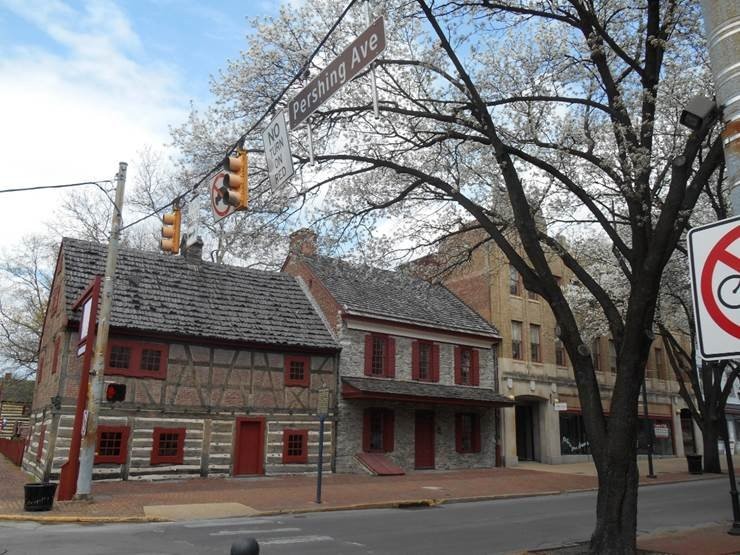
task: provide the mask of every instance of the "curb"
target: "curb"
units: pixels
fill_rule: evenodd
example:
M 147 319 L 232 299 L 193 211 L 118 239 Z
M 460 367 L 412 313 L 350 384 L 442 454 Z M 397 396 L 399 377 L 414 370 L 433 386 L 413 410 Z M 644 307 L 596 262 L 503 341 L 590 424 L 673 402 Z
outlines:
M 110 516 L 86 516 L 64 515 L 34 515 L 0 514 L 0 522 L 33 522 L 49 524 L 60 524 L 69 523 L 92 524 L 129 523 L 167 522 L 167 520 L 156 517 L 136 516 L 125 516 L 120 517 Z
M 436 499 L 432 498 L 385 501 L 344 505 L 278 509 L 259 511 L 253 516 L 257 517 L 328 512 L 398 508 L 413 508 L 430 507 L 462 503 L 516 499 L 541 496 L 550 496 L 598 491 L 597 487 L 568 490 L 552 490 L 522 493 L 513 493 Z M 163 522 L 173 522 L 169 520 L 157 517 L 137 516 L 92 516 L 58 515 L 37 515 L 25 514 L 0 514 L 0 521 L 20 522 L 24 521 L 51 524 L 76 523 L 83 524 L 140 523 Z M 703 475 L 699 477 L 661 482 L 651 482 L 640 484 L 639 487 L 648 487 L 715 479 L 721 479 L 724 475 Z

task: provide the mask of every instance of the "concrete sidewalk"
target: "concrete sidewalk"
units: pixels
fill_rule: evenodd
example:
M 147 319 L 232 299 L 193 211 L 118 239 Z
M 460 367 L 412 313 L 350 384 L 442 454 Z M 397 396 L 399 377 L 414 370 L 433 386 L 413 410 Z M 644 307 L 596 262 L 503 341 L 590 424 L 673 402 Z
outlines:
M 25 474 L 0 455 L 0 520 L 35 520 L 41 522 L 120 522 L 209 518 L 399 506 L 421 504 L 435 504 L 561 493 L 596 489 L 597 483 L 591 463 L 552 466 L 528 463 L 516 468 L 477 469 L 456 471 L 420 471 L 401 476 L 380 477 L 364 475 L 330 474 L 324 476 L 322 504 L 316 503 L 316 477 L 312 475 L 276 477 L 224 478 L 195 478 L 154 482 L 136 481 L 94 482 L 93 487 L 94 502 L 55 502 L 52 510 L 44 513 L 23 512 L 23 485 L 26 480 Z M 641 485 L 719 478 L 727 478 L 716 475 L 689 475 L 684 459 L 662 459 L 656 462 L 657 479 L 641 478 Z M 659 537 L 650 537 L 650 545 L 668 545 Z M 740 552 L 740 539 L 729 536 L 738 543 L 733 544 L 736 552 Z M 726 553 L 734 551 L 702 551 L 693 553 Z M 657 551 L 673 552 L 663 548 L 649 547 Z M 696 532 L 702 537 L 710 532 Z M 725 540 L 718 531 L 716 537 Z

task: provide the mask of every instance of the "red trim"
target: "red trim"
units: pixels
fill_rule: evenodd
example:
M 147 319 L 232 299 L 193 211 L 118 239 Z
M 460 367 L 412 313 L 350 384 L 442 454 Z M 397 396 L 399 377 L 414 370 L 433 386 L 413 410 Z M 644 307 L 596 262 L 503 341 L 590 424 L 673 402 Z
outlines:
M 443 333 L 460 337 L 474 338 L 480 340 L 482 339 L 494 343 L 501 341 L 501 337 L 493 335 L 478 334 L 458 331 L 440 327 L 428 326 L 406 323 L 394 320 L 385 319 L 381 317 L 375 317 L 353 314 L 344 312 L 341 317 L 345 320 L 349 319 L 368 322 L 380 322 L 391 326 L 420 331 L 433 331 L 439 333 Z
M 386 377 L 391 378 L 395 378 L 395 338 L 387 335 L 386 342 L 386 367 L 384 373 Z
M 480 354 L 479 349 L 471 348 L 471 386 L 480 386 Z
M 442 404 L 446 405 L 479 407 L 483 406 L 494 407 L 505 407 L 514 406 L 514 401 L 493 401 L 435 397 L 410 395 L 404 394 L 383 393 L 367 392 L 360 390 L 350 385 L 342 383 L 342 397 L 346 399 L 357 400 L 367 400 L 376 401 L 380 400 L 397 401 L 415 403 L 423 403 Z
M 481 449 L 481 438 L 480 415 L 476 413 L 455 413 L 455 448 L 458 453 L 478 453 Z M 464 449 L 463 442 L 463 419 L 466 415 L 472 418 L 471 427 L 471 446 L 469 450 Z
M 393 452 L 394 450 L 395 423 L 394 412 L 392 409 L 383 409 L 383 452 Z
M 53 360 L 52 364 L 51 373 L 54 374 L 57 372 L 57 367 L 59 360 L 59 355 L 61 336 L 57 335 L 54 342 L 54 347 Z
M 364 374 L 367 376 L 372 376 L 372 358 L 373 338 L 373 334 L 366 334 L 365 337 L 364 365 Z
M 94 460 L 94 464 L 125 464 L 127 458 L 128 442 L 130 431 L 129 427 L 125 426 L 111 426 L 99 425 L 97 429 L 96 448 L 96 452 Z M 121 443 L 118 455 L 99 455 L 101 435 L 103 433 L 121 433 Z
M 183 464 L 184 458 L 184 444 L 186 432 L 186 428 L 169 428 L 155 427 L 153 431 L 152 451 L 151 452 L 150 462 L 152 465 L 163 464 Z M 160 455 L 159 450 L 161 442 L 161 436 L 164 434 L 174 434 L 178 434 L 177 443 L 177 451 L 175 455 Z
M 155 343 L 135 341 L 117 338 L 109 340 L 106 355 L 106 362 L 105 375 L 118 375 L 139 378 L 166 379 L 168 356 L 168 345 L 161 343 Z M 111 351 L 113 347 L 126 347 L 130 348 L 129 369 L 117 368 L 111 368 L 109 364 Z M 160 351 L 159 369 L 155 371 L 145 370 L 141 369 L 141 362 L 143 351 L 146 350 L 156 350 Z
M 440 358 L 439 345 L 436 343 L 432 343 L 431 348 L 431 382 L 439 382 L 440 376 Z
M 372 409 L 366 407 L 363 412 L 363 423 L 362 448 L 364 452 L 370 452 L 371 432 L 371 427 Z
M 310 357 L 303 355 L 286 355 L 284 358 L 284 385 L 291 387 L 310 387 Z M 291 379 L 290 374 L 291 362 L 303 362 L 303 378 L 299 379 Z
M 308 462 L 308 430 L 290 429 L 285 429 L 283 432 L 283 464 L 306 463 Z M 289 455 L 288 452 L 290 436 L 300 436 L 301 440 L 301 455 Z
M 235 437 L 233 444 L 234 444 L 234 460 L 231 468 L 236 468 L 236 458 L 240 452 L 240 436 L 239 431 L 241 422 L 257 422 L 260 424 L 259 433 L 261 440 L 259 445 L 258 462 L 259 460 L 257 474 L 264 474 L 264 457 L 265 421 L 265 417 L 237 417 L 234 431 Z
M 36 460 L 38 463 L 41 459 L 43 454 L 44 439 L 45 440 L 46 425 L 42 424 L 40 428 L 39 437 L 36 455 Z
M 462 375 L 461 371 L 462 367 L 462 348 L 459 346 L 454 346 L 454 383 L 458 385 L 462 385 Z

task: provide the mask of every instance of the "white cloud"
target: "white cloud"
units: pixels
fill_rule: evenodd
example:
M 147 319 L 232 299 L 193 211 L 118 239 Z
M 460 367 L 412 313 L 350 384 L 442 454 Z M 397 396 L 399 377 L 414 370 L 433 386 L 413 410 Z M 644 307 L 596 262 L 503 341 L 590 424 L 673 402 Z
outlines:
M 169 141 L 168 125 L 184 121 L 187 111 L 175 66 L 160 62 L 139 62 L 136 55 L 144 55 L 142 43 L 126 14 L 111 2 L 89 2 L 79 11 L 60 1 L 33 3 L 0 0 L 0 4 L 42 31 L 57 46 L 52 50 L 31 46 L 4 47 L 0 60 L 0 151 L 4 160 L 0 167 L 0 189 L 111 178 L 121 160 L 130 162 L 129 179 L 135 172 L 136 153 L 146 144 L 158 147 Z M 62 193 L 41 191 L 37 193 L 11 193 L 0 196 L 0 245 L 14 242 L 21 234 L 41 229 L 30 215 L 41 214 L 40 219 L 47 220 Z

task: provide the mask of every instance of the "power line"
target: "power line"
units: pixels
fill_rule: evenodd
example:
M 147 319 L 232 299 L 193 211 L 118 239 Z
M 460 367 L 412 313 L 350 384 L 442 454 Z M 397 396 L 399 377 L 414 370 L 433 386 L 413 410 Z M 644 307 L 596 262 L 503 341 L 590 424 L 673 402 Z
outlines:
M 206 179 L 222 167 L 223 161 L 234 149 L 243 144 L 247 136 L 251 134 L 264 120 L 274 109 L 293 84 L 306 73 L 312 60 L 341 22 L 357 0 L 351 0 L 321 41 L 309 56 L 298 72 L 282 90 L 258 120 L 244 133 L 239 138 L 225 153 L 223 158 L 216 164 L 199 180 L 189 189 L 185 192 L 179 195 L 167 203 L 131 223 L 121 227 L 121 231 L 133 226 L 157 214 L 169 206 L 177 203 L 188 195 L 195 192 Z
M 23 188 L 1 189 L 0 193 L 5 193 L 29 191 L 48 189 L 56 189 L 74 187 L 90 185 L 94 185 L 100 188 L 100 183 L 112 183 L 112 180 L 99 180 L 97 181 L 91 181 L 75 183 L 42 186 L 38 186 Z

